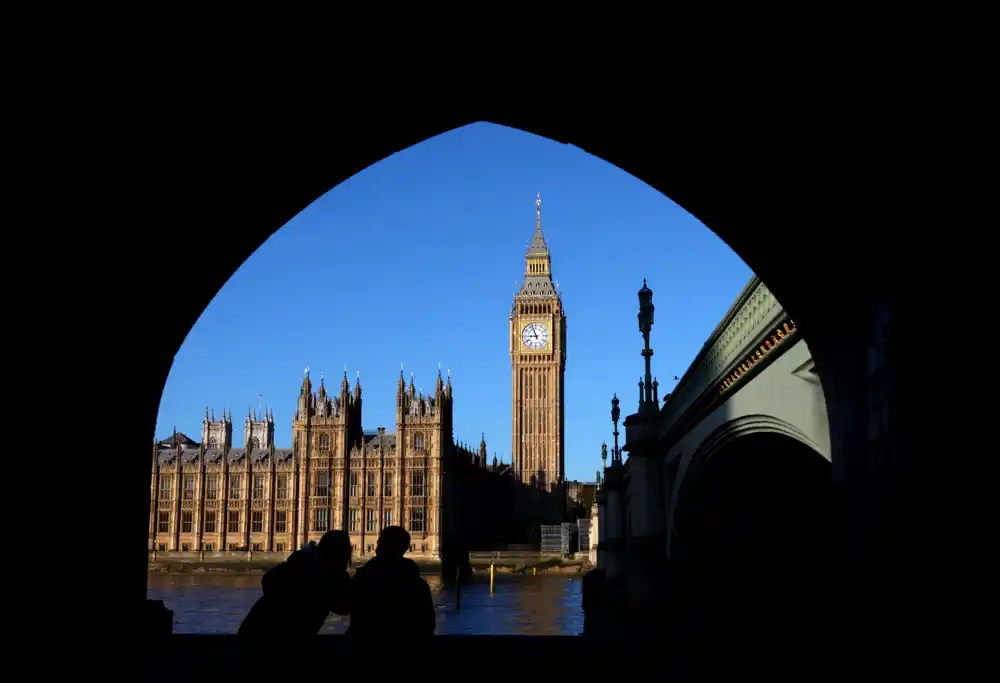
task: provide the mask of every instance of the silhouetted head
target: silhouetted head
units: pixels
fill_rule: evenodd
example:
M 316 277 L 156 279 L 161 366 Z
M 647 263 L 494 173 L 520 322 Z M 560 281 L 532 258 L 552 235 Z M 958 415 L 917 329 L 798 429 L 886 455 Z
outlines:
M 347 532 L 340 530 L 332 530 L 324 534 L 319 542 L 318 549 L 324 562 L 339 567 L 345 567 L 350 563 L 352 552 L 350 538 Z
M 401 558 L 408 551 L 410 544 L 410 535 L 403 527 L 397 526 L 390 526 L 383 529 L 378 539 L 376 547 L 376 555 L 380 557 L 396 557 Z

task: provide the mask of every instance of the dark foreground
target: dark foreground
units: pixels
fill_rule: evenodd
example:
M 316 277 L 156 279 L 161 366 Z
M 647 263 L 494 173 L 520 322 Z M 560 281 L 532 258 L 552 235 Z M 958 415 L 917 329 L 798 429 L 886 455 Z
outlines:
M 757 679 L 807 681 L 842 680 L 843 662 L 818 661 L 798 662 L 783 660 L 780 655 L 726 648 L 710 658 L 691 659 L 656 631 L 640 636 L 598 639 L 584 636 L 435 636 L 427 639 L 396 643 L 358 643 L 343 635 L 317 636 L 304 643 L 276 643 L 266 648 L 249 646 L 234 636 L 173 635 L 157 651 L 156 663 L 142 679 L 150 681 L 261 680 L 260 675 L 301 676 L 306 680 L 405 678 L 409 680 L 525 680 L 581 678 L 589 681 L 626 680 L 641 674 L 662 681 Z M 854 667 L 862 671 L 871 667 Z

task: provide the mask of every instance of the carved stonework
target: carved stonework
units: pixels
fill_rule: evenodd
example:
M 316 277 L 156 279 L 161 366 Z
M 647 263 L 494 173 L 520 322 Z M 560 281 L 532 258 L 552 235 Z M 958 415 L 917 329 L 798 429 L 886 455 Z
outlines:
M 727 376 L 722 379 L 718 386 L 719 393 L 724 393 L 738 384 L 740 378 L 752 369 L 754 365 L 766 357 L 789 339 L 793 339 L 797 336 L 794 321 L 788 320 L 772 330 L 771 336 L 765 338 L 759 346 L 752 350 L 731 367 Z
M 778 302 L 765 285 L 759 281 L 753 292 L 738 310 L 704 358 L 702 365 L 717 374 L 724 370 L 749 343 L 751 335 L 755 333 L 767 316 L 778 306 Z
M 708 389 L 722 380 L 724 376 L 748 350 L 748 345 L 766 331 L 766 327 L 784 314 L 780 305 L 768 288 L 754 276 L 738 299 L 739 307 L 731 311 L 708 347 L 686 372 L 679 386 L 671 395 L 665 407 L 669 423 L 678 419 L 691 404 Z

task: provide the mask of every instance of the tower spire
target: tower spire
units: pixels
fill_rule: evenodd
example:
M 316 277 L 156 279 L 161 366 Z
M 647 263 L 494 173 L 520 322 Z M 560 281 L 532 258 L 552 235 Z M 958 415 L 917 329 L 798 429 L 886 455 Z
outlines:
M 534 233 L 528 248 L 528 254 L 542 255 L 548 253 L 547 245 L 543 236 L 541 220 L 541 204 L 540 193 L 538 193 L 536 200 L 536 223 Z

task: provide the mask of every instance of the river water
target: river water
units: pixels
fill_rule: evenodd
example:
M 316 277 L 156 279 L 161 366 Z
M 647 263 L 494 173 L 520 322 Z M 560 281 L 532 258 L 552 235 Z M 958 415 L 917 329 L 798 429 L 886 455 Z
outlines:
M 461 588 L 461 607 L 457 610 L 455 587 L 443 588 L 437 576 L 425 576 L 434 596 L 438 634 L 483 635 L 579 635 L 583 629 L 580 576 L 533 576 L 498 574 L 493 595 L 490 595 L 488 582 L 478 580 Z M 174 614 L 174 633 L 217 634 L 235 634 L 243 618 L 260 595 L 260 575 L 216 574 L 173 575 L 153 573 L 148 575 L 148 598 L 162 601 Z M 331 614 L 320 633 L 344 633 L 349 623 L 349 618 Z

